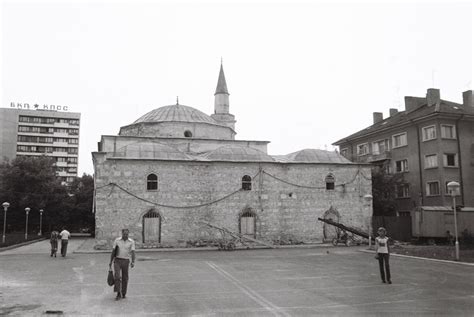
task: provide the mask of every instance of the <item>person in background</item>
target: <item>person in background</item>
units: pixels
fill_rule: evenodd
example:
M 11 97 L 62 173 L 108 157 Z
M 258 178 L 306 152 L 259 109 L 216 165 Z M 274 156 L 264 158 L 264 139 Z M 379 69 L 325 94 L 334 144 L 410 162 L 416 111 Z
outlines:
M 381 226 L 378 230 L 378 235 L 375 240 L 375 244 L 380 271 L 382 282 L 385 283 L 392 284 L 391 279 L 389 260 L 389 245 L 388 243 L 389 239 L 386 235 L 386 229 Z
M 113 244 L 113 249 L 110 260 L 109 267 L 110 269 L 114 262 L 114 275 L 115 281 L 114 288 L 114 292 L 117 292 L 116 300 L 120 300 L 122 298 L 126 298 L 127 289 L 128 283 L 128 276 L 129 264 L 133 269 L 135 261 L 135 241 L 128 237 L 129 233 L 129 229 L 122 229 L 122 236 L 116 239 Z
M 68 241 L 71 235 L 70 232 L 65 229 L 65 227 L 63 227 L 61 233 L 59 233 L 59 235 L 61 239 L 61 253 L 62 257 L 65 257 L 67 253 Z
M 51 233 L 50 241 L 51 247 L 51 252 L 50 256 L 53 257 L 53 256 L 56 257 L 58 246 L 58 241 L 59 233 L 55 230 L 54 229 Z

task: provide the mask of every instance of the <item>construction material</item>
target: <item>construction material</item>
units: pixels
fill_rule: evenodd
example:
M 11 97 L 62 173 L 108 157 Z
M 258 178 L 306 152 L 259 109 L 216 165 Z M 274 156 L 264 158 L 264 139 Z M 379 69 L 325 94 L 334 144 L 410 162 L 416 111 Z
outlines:
M 201 221 L 200 223 L 217 230 L 220 232 L 222 238 L 219 242 L 218 246 L 219 250 L 226 250 L 231 251 L 235 249 L 237 242 L 249 247 L 251 246 L 247 242 L 252 242 L 266 246 L 270 248 L 275 248 L 275 246 L 260 240 L 255 239 L 246 235 L 243 235 L 239 233 L 234 232 L 224 227 L 220 227 L 213 224 L 207 222 Z
M 328 219 L 318 218 L 318 220 L 346 231 L 362 237 L 366 239 L 369 239 L 369 235 L 365 232 L 357 228 L 347 226 L 341 223 L 336 222 L 331 219 Z

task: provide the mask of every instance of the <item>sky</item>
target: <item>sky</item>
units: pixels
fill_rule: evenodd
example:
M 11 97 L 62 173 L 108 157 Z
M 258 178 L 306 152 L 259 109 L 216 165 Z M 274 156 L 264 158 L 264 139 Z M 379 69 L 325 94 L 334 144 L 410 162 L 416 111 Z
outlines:
M 236 116 L 236 140 L 271 140 L 267 151 L 272 155 L 281 155 L 308 148 L 335 150 L 331 143 L 373 124 L 373 112 L 383 112 L 386 118 L 390 108 L 404 109 L 404 96 L 424 97 L 428 88 L 440 88 L 442 99 L 462 103 L 462 91 L 473 89 L 473 4 L 468 1 L 403 1 L 399 2 L 351 1 L 139 1 L 41 1 L 3 0 L 1 7 L 1 107 L 10 107 L 10 102 L 67 106 L 69 111 L 81 113 L 79 161 L 79 175 L 93 173 L 92 156 L 102 135 L 117 135 L 121 126 L 128 125 L 151 110 L 175 103 L 178 95 L 180 104 L 193 107 L 209 115 L 214 112 L 214 94 L 222 58 L 230 99 L 230 112 Z

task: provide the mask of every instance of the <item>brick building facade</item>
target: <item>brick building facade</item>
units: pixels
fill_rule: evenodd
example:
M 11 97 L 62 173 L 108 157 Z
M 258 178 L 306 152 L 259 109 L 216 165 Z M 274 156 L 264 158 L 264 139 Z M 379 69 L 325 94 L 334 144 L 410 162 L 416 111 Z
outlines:
M 324 225 L 317 218 L 331 218 L 352 226 L 367 230 L 372 212 L 369 203 L 364 200 L 364 195 L 371 193 L 371 165 L 353 163 L 335 152 L 312 149 L 307 149 L 286 155 L 272 156 L 267 154 L 267 141 L 235 140 L 235 117 L 229 113 L 229 99 L 222 65 L 215 96 L 215 113 L 209 116 L 193 108 L 177 104 L 156 109 L 143 116 L 130 125 L 122 127 L 118 136 L 102 136 L 98 151 L 93 153 L 96 190 L 95 197 L 97 247 L 109 245 L 112 239 L 120 235 L 120 229 L 127 227 L 138 245 L 148 244 L 179 245 L 188 241 L 207 240 L 219 236 L 204 225 L 202 221 L 207 222 L 266 241 L 319 242 L 334 236 L 335 230 Z

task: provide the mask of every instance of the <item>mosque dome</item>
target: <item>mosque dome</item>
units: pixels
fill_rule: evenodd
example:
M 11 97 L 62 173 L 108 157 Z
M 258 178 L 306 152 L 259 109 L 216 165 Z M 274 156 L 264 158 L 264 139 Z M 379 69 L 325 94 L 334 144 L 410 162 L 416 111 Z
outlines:
M 169 145 L 156 142 L 148 141 L 144 141 L 142 142 L 138 142 L 126 145 L 120 148 L 114 153 L 114 157 L 119 158 L 151 159 L 174 160 L 193 160 L 188 155 Z
M 278 161 L 295 162 L 320 163 L 353 163 L 347 159 L 343 156 L 337 152 L 333 151 L 329 151 L 317 149 L 304 149 L 299 151 L 282 156 L 278 157 Z
M 206 153 L 201 157 L 207 160 L 226 161 L 264 161 L 271 162 L 275 160 L 272 157 L 261 151 L 253 148 L 234 145 L 220 147 L 212 151 Z
M 165 106 L 161 107 L 153 110 L 147 113 L 135 121 L 133 124 L 141 123 L 174 122 L 201 123 L 206 123 L 216 125 L 222 125 L 212 118 L 201 111 L 191 107 L 183 105 L 175 104 L 177 105 Z

